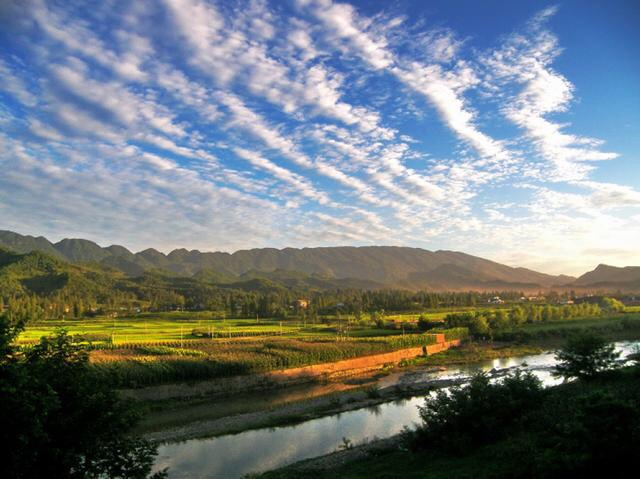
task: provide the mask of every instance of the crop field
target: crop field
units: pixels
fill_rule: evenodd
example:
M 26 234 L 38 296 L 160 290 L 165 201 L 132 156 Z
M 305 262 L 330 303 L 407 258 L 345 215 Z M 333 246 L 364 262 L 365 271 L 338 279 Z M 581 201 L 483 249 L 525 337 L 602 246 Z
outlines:
M 323 318 L 314 323 L 295 319 L 222 319 L 211 313 L 177 313 L 146 314 L 125 318 L 99 318 L 31 323 L 18 341 L 26 347 L 44 336 L 51 336 L 57 329 L 64 328 L 70 336 L 90 348 L 90 359 L 95 371 L 112 384 L 122 387 L 131 387 L 181 381 L 200 380 L 329 362 L 435 343 L 435 335 L 422 333 L 413 328 L 379 329 L 371 322 L 346 318 L 335 319 Z M 384 320 L 410 324 L 417 319 L 409 315 L 395 315 Z M 446 331 L 448 339 L 467 336 L 466 328 Z
M 337 337 L 347 325 L 349 330 L 348 335 L 354 337 L 384 336 L 402 334 L 402 327 L 395 330 L 378 329 L 366 321 L 356 322 L 353 316 L 331 317 L 324 317 L 314 322 L 297 319 L 289 319 L 283 320 L 270 318 L 248 319 L 223 319 L 211 312 L 173 312 L 169 313 L 146 313 L 131 317 L 110 318 L 100 317 L 83 319 L 51 320 L 30 323 L 27 328 L 20 336 L 18 343 L 34 343 L 44 336 L 51 336 L 58 329 L 62 328 L 80 341 L 95 344 L 139 344 L 194 340 L 205 337 L 222 338 L 256 337 L 260 336 L 313 337 Z M 419 314 L 397 315 L 384 316 L 386 322 L 406 323 L 416 323 Z M 448 312 L 425 313 L 424 316 L 434 321 L 443 320 Z
M 96 318 L 77 320 L 49 320 L 30 324 L 18 339 L 23 343 L 37 341 L 40 337 L 52 335 L 57 329 L 64 328 L 69 334 L 87 342 L 116 344 L 157 342 L 196 339 L 193 331 L 200 331 L 218 336 L 243 336 L 295 334 L 304 329 L 304 324 L 297 321 L 253 320 L 226 320 L 201 317 L 187 318 L 183 313 L 174 318 L 167 315 L 130 318 Z
M 171 382 L 218 378 L 330 362 L 393 351 L 404 348 L 425 346 L 436 342 L 435 334 L 411 334 L 380 337 L 355 338 L 339 341 L 317 337 L 312 339 L 275 338 L 271 339 L 197 340 L 182 345 L 178 342 L 155 346 L 136 345 L 91 351 L 92 366 L 103 378 L 118 387 L 136 387 Z M 466 327 L 442 331 L 447 339 L 457 339 L 467 337 Z

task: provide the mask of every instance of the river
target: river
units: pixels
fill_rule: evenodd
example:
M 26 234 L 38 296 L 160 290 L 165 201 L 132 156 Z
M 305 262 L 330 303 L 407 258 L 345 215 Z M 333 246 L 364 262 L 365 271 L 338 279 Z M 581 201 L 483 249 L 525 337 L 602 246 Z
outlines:
M 156 471 L 168 467 L 170 478 L 217 478 L 231 479 L 240 478 L 249 473 L 261 472 L 281 467 L 291 463 L 333 452 L 340 448 L 345 437 L 355 445 L 371 439 L 393 436 L 404 428 L 419 421 L 418 406 L 424 402 L 423 396 L 408 399 L 384 403 L 374 407 L 359 409 L 311 420 L 291 426 L 259 429 L 207 439 L 196 439 L 161 445 L 155 467 Z M 553 377 L 552 371 L 555 361 L 553 352 L 535 355 L 499 359 L 466 365 L 442 368 L 438 371 L 415 369 L 393 373 L 380 380 L 378 384 L 382 387 L 400 383 L 407 384 L 439 379 L 466 379 L 479 370 L 501 374 L 516 368 L 534 373 L 547 386 L 559 383 L 560 379 Z M 622 359 L 640 345 L 640 341 L 615 342 Z

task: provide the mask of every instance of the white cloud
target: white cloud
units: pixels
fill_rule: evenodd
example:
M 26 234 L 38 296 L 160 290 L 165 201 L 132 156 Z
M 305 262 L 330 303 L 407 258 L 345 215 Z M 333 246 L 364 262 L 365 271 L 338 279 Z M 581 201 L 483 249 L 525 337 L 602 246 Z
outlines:
M 317 191 L 308 180 L 301 176 L 286 169 L 263 157 L 252 151 L 241 148 L 234 148 L 234 153 L 240 157 L 248 161 L 253 165 L 266 171 L 282 181 L 291 185 L 303 195 L 317 201 L 321 204 L 326 204 L 330 201 L 328 197 L 325 193 Z
M 562 75 L 552 69 L 551 64 L 561 52 L 557 38 L 545 28 L 545 21 L 556 12 L 554 7 L 543 11 L 531 21 L 526 34 L 514 34 L 507 41 L 504 46 L 484 57 L 484 62 L 491 71 L 488 78 L 503 88 L 507 83 L 514 82 L 522 88 L 515 96 L 505 95 L 502 111 L 507 118 L 523 130 L 542 156 L 553 167 L 552 176 L 557 181 L 572 181 L 585 179 L 594 167 L 585 162 L 608 160 L 618 157 L 617 153 L 603 152 L 598 149 L 602 141 L 563 132 L 568 125 L 555 122 L 546 118 L 548 114 L 566 112 L 574 96 L 574 86 Z

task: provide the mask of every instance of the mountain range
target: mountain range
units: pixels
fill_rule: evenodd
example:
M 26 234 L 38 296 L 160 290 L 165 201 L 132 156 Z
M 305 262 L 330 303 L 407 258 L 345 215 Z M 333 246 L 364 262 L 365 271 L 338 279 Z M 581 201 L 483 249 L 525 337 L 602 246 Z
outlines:
M 64 239 L 54 244 L 45 238 L 23 235 L 9 231 L 0 231 L 0 246 L 21 253 L 39 251 L 72 263 L 92 263 L 120 271 L 131 277 L 137 277 L 148 271 L 160 270 L 176 276 L 192 277 L 214 283 L 229 283 L 248 282 L 264 279 L 274 281 L 289 287 L 312 285 L 320 289 L 332 287 L 349 287 L 367 289 L 388 287 L 409 289 L 444 290 L 513 290 L 534 291 L 551 288 L 574 289 L 611 289 L 627 291 L 640 291 L 640 267 L 620 268 L 602 265 L 578 278 L 564 275 L 554 276 L 523 268 L 509 266 L 460 252 L 442 250 L 432 251 L 418 248 L 387 246 L 298 248 L 267 248 L 244 250 L 231 253 L 177 249 L 165 254 L 154 249 L 148 249 L 134 253 L 122 246 L 115 245 L 104 247 L 86 239 Z

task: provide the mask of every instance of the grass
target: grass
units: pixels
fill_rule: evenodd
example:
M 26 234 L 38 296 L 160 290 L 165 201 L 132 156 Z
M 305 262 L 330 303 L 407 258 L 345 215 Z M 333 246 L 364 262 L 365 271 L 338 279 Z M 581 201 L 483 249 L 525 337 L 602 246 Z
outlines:
M 256 320 L 240 319 L 215 319 L 207 315 L 195 313 L 180 313 L 176 314 L 146 315 L 130 318 L 107 318 L 103 317 L 74 320 L 50 320 L 31 323 L 18 339 L 19 344 L 37 341 L 40 337 L 52 335 L 57 328 L 64 328 L 72 335 L 86 338 L 94 343 L 107 342 L 116 344 L 131 343 L 146 343 L 192 339 L 198 338 L 191 333 L 195 330 L 214 332 L 217 336 L 266 335 L 295 334 L 309 332 L 318 334 L 328 329 L 325 325 L 306 325 L 297 321 L 282 321 L 271 319 Z
M 546 351 L 542 344 L 524 344 L 510 345 L 490 343 L 480 344 L 471 342 L 463 344 L 461 347 L 447 350 L 434 355 L 403 360 L 401 366 L 409 366 L 428 365 L 432 366 L 451 365 L 475 363 L 480 361 L 491 360 L 500 358 L 521 356 L 539 354 Z

